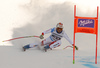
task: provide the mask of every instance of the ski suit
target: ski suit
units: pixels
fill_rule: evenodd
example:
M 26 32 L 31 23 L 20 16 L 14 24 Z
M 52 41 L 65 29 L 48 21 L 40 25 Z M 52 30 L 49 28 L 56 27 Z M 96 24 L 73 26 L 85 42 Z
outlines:
M 65 37 L 64 38 L 71 44 L 73 44 L 73 43 L 70 39 L 65 32 L 65 31 L 60 32 L 62 33 L 57 33 L 57 31 L 55 27 L 53 28 L 52 28 L 43 32 L 42 31 L 42 35 L 44 35 L 50 33 L 52 34 L 47 38 L 43 40 L 40 44 L 42 45 L 40 46 L 45 45 L 49 45 L 50 48 L 55 48 L 61 45 L 61 38 Z M 29 47 L 34 47 L 34 45 L 40 45 L 37 43 L 33 43 L 29 45 L 31 46 Z

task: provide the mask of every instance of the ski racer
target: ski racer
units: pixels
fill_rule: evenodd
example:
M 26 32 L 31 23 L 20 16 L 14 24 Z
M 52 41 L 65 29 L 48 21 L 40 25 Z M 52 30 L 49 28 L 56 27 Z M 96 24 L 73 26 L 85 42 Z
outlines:
M 27 49 L 32 48 L 39 45 L 44 46 L 45 53 L 46 52 L 48 48 L 49 49 L 55 48 L 61 45 L 61 40 L 63 37 L 73 46 L 74 46 L 73 42 L 72 42 L 63 29 L 63 24 L 61 22 L 57 24 L 56 27 L 50 29 L 43 32 L 42 33 L 40 36 L 40 39 L 43 39 L 45 34 L 51 33 L 51 35 L 47 38 L 43 40 L 39 43 L 32 43 L 27 45 L 23 47 L 24 51 Z M 76 50 L 78 50 L 78 48 L 79 47 L 75 46 Z

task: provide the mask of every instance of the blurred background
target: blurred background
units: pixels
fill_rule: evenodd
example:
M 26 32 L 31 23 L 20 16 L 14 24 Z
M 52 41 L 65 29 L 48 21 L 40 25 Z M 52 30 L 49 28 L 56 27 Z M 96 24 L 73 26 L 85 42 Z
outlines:
M 2 42 L 2 41 L 17 37 L 26 36 L 35 35 L 39 36 L 42 32 L 46 30 L 56 26 L 57 23 L 62 22 L 64 25 L 64 29 L 67 34 L 72 41 L 73 41 L 73 37 L 74 23 L 74 5 L 76 5 L 76 11 L 77 9 L 76 15 L 79 16 L 91 17 L 96 17 L 97 11 L 97 6 L 100 6 L 99 2 L 100 2 L 99 0 L 65 0 L 0 0 L 0 46 L 22 46 L 27 44 L 36 42 L 40 42 L 41 40 L 37 38 L 30 38 L 14 40 L 15 41 Z M 80 34 L 76 34 L 76 44 L 81 50 L 88 49 L 92 49 L 93 53 L 95 49 L 95 43 L 96 45 L 95 39 L 96 41 L 95 35 L 89 34 L 84 34 L 78 33 Z M 62 46 L 61 46 L 58 48 L 62 48 L 68 45 L 70 45 L 69 42 L 64 39 L 62 39 Z M 100 35 L 100 18 L 99 19 L 99 25 L 98 35 Z M 100 45 L 100 36 L 98 38 L 98 45 Z M 46 36 L 45 34 L 45 38 L 46 38 L 51 34 L 47 34 Z M 100 48 L 100 46 L 97 47 Z M 100 16 L 100 14 L 98 15 Z

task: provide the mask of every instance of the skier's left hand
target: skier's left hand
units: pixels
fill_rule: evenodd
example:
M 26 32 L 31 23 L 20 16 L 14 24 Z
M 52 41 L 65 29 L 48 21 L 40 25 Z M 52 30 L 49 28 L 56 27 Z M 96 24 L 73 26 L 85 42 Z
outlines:
M 78 48 L 79 47 L 75 46 L 75 49 L 78 50 Z
M 78 50 L 78 48 L 79 47 L 75 46 L 75 49 Z M 71 45 L 74 46 L 74 44 Z

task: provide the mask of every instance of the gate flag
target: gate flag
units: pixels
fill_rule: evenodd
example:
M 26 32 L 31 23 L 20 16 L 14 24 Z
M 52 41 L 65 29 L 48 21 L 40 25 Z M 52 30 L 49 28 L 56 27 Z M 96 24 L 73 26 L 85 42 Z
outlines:
M 97 49 L 98 35 L 98 15 L 99 7 L 97 7 L 97 17 L 82 17 L 76 16 L 76 4 L 74 7 L 74 36 L 73 41 L 74 45 L 73 50 L 73 65 L 75 62 L 75 33 L 84 33 L 95 34 L 96 36 L 96 46 L 95 59 L 95 64 L 97 64 Z
M 74 28 L 75 26 L 74 30 L 75 28 L 75 33 L 86 33 L 97 34 L 97 27 L 98 25 L 97 24 L 98 22 L 96 18 L 92 18 L 84 17 L 76 17 L 75 19 Z

